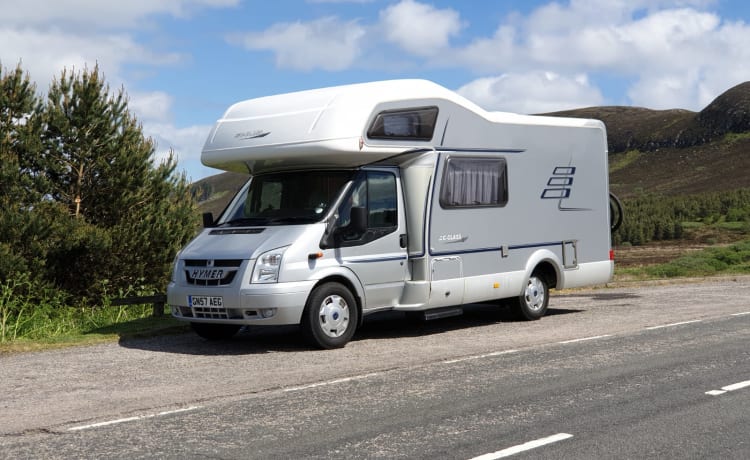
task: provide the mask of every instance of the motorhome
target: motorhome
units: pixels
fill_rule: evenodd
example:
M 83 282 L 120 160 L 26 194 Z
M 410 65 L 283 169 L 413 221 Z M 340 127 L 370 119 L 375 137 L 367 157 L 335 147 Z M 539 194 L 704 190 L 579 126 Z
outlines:
M 251 176 L 218 218 L 204 215 L 204 229 L 177 255 L 167 299 L 174 317 L 190 322 L 196 333 L 207 339 L 229 338 L 243 326 L 300 325 L 303 333 L 315 347 L 343 348 L 367 315 L 391 309 L 428 319 L 460 314 L 462 305 L 491 301 L 510 305 L 522 320 L 537 320 L 547 312 L 550 290 L 604 284 L 613 276 L 606 131 L 602 121 L 489 112 L 446 88 L 425 80 L 394 80 L 325 88 L 252 99 L 232 105 L 213 127 L 202 151 L 202 163 L 219 169 L 247 173 Z

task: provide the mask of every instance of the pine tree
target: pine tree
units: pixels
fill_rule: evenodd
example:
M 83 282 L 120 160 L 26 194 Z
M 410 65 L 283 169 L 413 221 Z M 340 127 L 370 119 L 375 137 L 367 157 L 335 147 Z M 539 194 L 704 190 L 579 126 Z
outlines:
M 53 203 L 45 201 L 40 189 L 44 178 L 33 173 L 33 164 L 40 148 L 40 126 L 38 116 L 40 105 L 35 86 L 19 64 L 15 69 L 8 71 L 0 67 L 0 281 L 26 273 L 36 277 L 43 273 L 47 251 L 56 239 L 52 234 L 56 226 L 50 222 L 60 215 L 58 207 Z
M 127 99 L 123 88 L 113 94 L 96 67 L 77 73 L 65 71 L 51 85 L 42 116 L 43 125 L 42 146 L 36 172 L 48 180 L 47 197 L 65 207 L 73 223 L 68 239 L 49 255 L 49 271 L 55 282 L 71 292 L 83 296 L 96 296 L 105 288 L 126 291 L 137 286 L 153 291 L 163 291 L 175 252 L 194 233 L 197 223 L 197 214 L 185 178 L 175 174 L 176 163 L 172 157 L 162 164 L 154 165 L 155 143 L 143 135 L 141 127 L 128 109 Z

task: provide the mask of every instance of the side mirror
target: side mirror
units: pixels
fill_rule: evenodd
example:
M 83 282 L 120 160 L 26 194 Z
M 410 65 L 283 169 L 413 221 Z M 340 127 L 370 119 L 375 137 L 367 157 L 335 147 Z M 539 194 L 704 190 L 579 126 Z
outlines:
M 367 230 L 368 213 L 366 207 L 354 207 L 350 209 L 349 220 L 349 224 L 344 227 L 336 227 L 335 224 L 339 217 L 336 214 L 327 224 L 326 231 L 323 236 L 320 243 L 321 249 L 326 249 L 338 247 L 344 242 L 358 239 L 362 237 Z
M 205 228 L 209 228 L 214 227 L 215 222 L 213 216 L 211 212 L 206 212 L 202 214 L 202 219 L 203 227 Z

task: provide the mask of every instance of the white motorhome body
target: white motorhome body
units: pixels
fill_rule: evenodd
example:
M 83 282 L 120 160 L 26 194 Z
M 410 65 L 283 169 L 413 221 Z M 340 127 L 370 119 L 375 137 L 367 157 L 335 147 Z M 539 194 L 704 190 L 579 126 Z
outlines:
M 606 132 L 601 121 L 487 112 L 453 92 L 424 80 L 394 80 L 305 91 L 244 101 L 230 107 L 211 132 L 202 153 L 203 164 L 252 176 L 216 222 L 209 225 L 179 254 L 167 295 L 173 316 L 190 322 L 199 334 L 210 339 L 232 335 L 242 325 L 301 324 L 310 341 L 323 348 L 343 346 L 366 314 L 384 310 L 423 312 L 429 317 L 455 313 L 462 304 L 509 298 L 522 318 L 537 319 L 547 311 L 548 290 L 606 283 L 612 275 Z

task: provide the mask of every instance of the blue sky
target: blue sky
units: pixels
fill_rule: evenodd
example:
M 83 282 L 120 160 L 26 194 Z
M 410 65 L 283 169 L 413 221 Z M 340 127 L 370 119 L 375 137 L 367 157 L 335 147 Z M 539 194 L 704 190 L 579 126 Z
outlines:
M 112 88 L 124 87 L 130 98 L 130 107 L 143 126 L 144 132 L 158 142 L 157 160 L 171 150 L 178 156 L 179 166 L 193 181 L 218 172 L 200 165 L 200 151 L 210 127 L 231 103 L 244 99 L 310 88 L 394 78 L 426 78 L 453 89 L 489 110 L 536 113 L 597 105 L 634 105 L 657 109 L 676 108 L 699 110 L 724 91 L 750 77 L 750 3 L 745 0 L 541 0 L 526 1 L 390 0 L 131 0 L 122 3 L 99 0 L 0 0 L 0 65 L 13 68 L 20 60 L 42 93 L 63 68 L 76 69 L 98 65 Z

